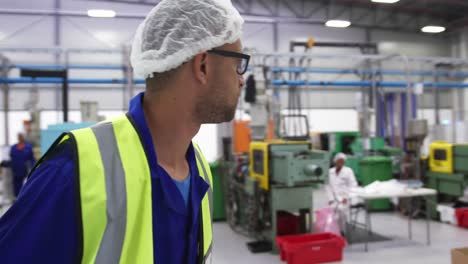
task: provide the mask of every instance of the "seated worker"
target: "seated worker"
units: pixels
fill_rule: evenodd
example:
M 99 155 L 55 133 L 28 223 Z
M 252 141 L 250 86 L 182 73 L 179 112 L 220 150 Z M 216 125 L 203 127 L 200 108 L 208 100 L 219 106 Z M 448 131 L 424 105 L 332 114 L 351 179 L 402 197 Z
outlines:
M 338 209 L 340 227 L 343 232 L 345 231 L 347 210 L 348 210 L 350 206 L 358 204 L 360 202 L 356 199 L 352 199 L 350 192 L 352 188 L 359 187 L 355 177 L 353 170 L 345 165 L 346 155 L 342 153 L 338 153 L 334 159 L 335 166 L 329 170 L 329 184 L 326 188 L 328 197 L 328 205 Z

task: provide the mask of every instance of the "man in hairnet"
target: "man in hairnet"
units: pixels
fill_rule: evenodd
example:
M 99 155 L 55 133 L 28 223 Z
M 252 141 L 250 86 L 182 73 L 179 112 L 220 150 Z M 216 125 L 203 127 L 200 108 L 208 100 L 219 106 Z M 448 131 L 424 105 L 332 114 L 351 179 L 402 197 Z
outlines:
M 242 53 L 241 32 L 243 20 L 229 0 L 162 0 L 147 16 L 137 30 L 132 49 L 131 59 L 136 75 L 146 79 L 146 90 L 131 100 L 129 111 L 124 115 L 104 122 L 90 128 L 72 131 L 61 136 L 41 159 L 29 178 L 17 202 L 0 220 L 0 255 L 4 263 L 210 263 L 212 244 L 212 181 L 209 168 L 199 146 L 191 141 L 202 124 L 227 122 L 233 118 L 250 57 Z
M 352 169 L 344 165 L 347 159 L 346 155 L 342 153 L 338 153 L 334 158 L 335 166 L 329 170 L 329 183 L 327 187 L 326 187 L 328 199 L 328 204 L 333 207 L 337 209 L 340 214 L 340 226 L 342 231 L 344 232 L 346 227 L 346 216 L 350 206 L 360 203 L 356 199 L 351 193 L 351 189 L 359 187 Z

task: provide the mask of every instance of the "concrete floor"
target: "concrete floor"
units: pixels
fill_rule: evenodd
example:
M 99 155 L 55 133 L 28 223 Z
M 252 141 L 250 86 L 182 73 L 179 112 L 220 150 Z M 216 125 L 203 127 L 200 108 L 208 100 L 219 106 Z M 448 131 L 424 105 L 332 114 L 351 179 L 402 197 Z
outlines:
M 392 238 L 391 241 L 378 242 L 369 244 L 369 252 L 364 252 L 364 244 L 355 244 L 345 247 L 343 263 L 348 264 L 384 264 L 388 263 L 407 264 L 451 264 L 450 252 L 452 248 L 468 247 L 468 230 L 447 224 L 432 221 L 430 226 L 431 230 L 432 242 L 430 246 L 426 246 L 426 222 L 422 220 L 413 220 L 413 240 L 408 239 L 408 223 L 407 218 L 395 212 L 371 214 L 373 231 L 381 235 Z M 258 264 L 267 263 L 286 263 L 280 261 L 279 256 L 269 253 L 251 254 L 245 245 L 250 239 L 232 231 L 228 224 L 224 222 L 216 222 L 213 229 L 214 237 L 214 243 L 213 263 L 220 264 L 254 263 Z M 318 208 L 324 204 L 325 195 L 322 191 L 314 192 L 314 208 Z
M 463 229 L 443 223 L 431 222 L 432 245 L 426 247 L 426 226 L 423 220 L 413 220 L 413 240 L 408 239 L 407 219 L 396 213 L 381 213 L 372 215 L 373 231 L 388 237 L 392 237 L 392 241 L 378 242 L 369 244 L 369 252 L 364 252 L 364 244 L 354 244 L 345 248 L 344 258 L 342 263 L 351 264 L 361 264 L 368 263 L 383 264 L 387 263 L 410 264 L 439 264 L 450 263 L 450 252 L 452 248 L 463 247 L 468 247 L 468 229 Z M 250 263 L 282 263 L 277 255 L 273 255 L 269 253 L 253 254 L 248 251 L 246 244 L 250 239 L 236 233 L 231 230 L 227 223 L 223 222 L 214 223 L 214 243 L 213 263 L 219 264 Z
M 392 238 L 391 241 L 369 243 L 369 252 L 364 252 L 364 244 L 355 244 L 345 247 L 343 263 L 348 264 L 418 264 L 451 264 L 450 253 L 451 248 L 468 247 L 468 229 L 464 229 L 454 226 L 437 222 L 431 222 L 432 245 L 426 247 L 426 225 L 424 220 L 413 220 L 413 240 L 408 240 L 408 223 L 407 218 L 397 213 L 375 213 L 371 215 L 373 231 L 381 235 Z M 248 263 L 265 264 L 286 263 L 280 261 L 279 256 L 269 253 L 253 254 L 248 251 L 246 244 L 250 239 L 233 231 L 226 222 L 215 222 L 213 229 L 214 241 L 213 264 L 231 264 Z M 319 208 L 325 204 L 325 196 L 322 190 L 314 192 L 314 208 Z M 0 216 L 10 207 L 6 206 L 0 209 Z

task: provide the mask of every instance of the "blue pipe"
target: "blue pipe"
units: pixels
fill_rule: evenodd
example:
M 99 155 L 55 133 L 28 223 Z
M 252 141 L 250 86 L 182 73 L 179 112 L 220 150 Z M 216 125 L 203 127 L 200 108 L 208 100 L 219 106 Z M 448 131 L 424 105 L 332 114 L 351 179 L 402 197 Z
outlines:
M 366 86 L 370 87 L 371 83 L 370 81 L 311 81 L 307 82 L 302 80 L 285 81 L 281 80 L 273 80 L 271 84 L 278 86 L 286 85 L 297 86 L 309 85 L 314 86 L 338 86 L 349 87 Z M 18 78 L 0 78 L 0 83 L 11 83 L 9 84 L 18 83 L 62 83 L 62 78 L 37 78 L 35 79 L 27 77 L 20 77 Z M 117 83 L 121 84 L 126 83 L 127 79 L 107 79 L 85 78 L 72 78 L 67 81 L 72 84 L 75 83 L 83 84 L 87 83 L 92 84 L 113 84 Z M 462 83 L 446 82 L 444 83 L 438 83 L 437 88 L 468 88 L 468 83 Z M 407 86 L 407 82 L 387 82 L 377 82 L 377 85 L 381 87 L 390 87 L 403 88 Z M 136 84 L 145 84 L 145 79 L 136 79 L 132 82 Z M 425 82 L 424 87 L 432 87 L 434 83 L 430 82 Z
M 0 78 L 0 83 L 4 83 L 15 84 L 21 83 L 25 84 L 29 83 L 44 84 L 49 84 L 62 83 L 62 78 L 37 78 L 35 79 L 27 77 L 21 77 L 19 78 Z M 125 79 L 68 79 L 68 83 L 73 84 L 123 84 L 128 81 Z M 146 82 L 142 79 L 135 79 L 133 84 L 143 84 Z
M 303 73 L 308 72 L 308 73 L 331 74 L 371 74 L 394 75 L 406 75 L 406 72 L 402 71 L 394 70 L 380 70 L 374 71 L 368 70 L 346 69 L 320 68 L 309 69 L 296 67 L 294 68 L 288 68 L 274 67 L 270 69 L 274 73 L 286 72 L 287 73 Z M 102 70 L 121 70 L 125 67 L 122 65 L 84 65 L 74 64 L 66 66 L 65 65 L 43 64 L 15 64 L 10 67 L 15 68 L 20 68 L 42 69 L 46 70 L 49 69 L 53 70 L 60 69 L 79 69 Z M 435 74 L 431 71 L 411 71 L 409 75 L 426 76 L 453 77 L 468 77 L 468 72 L 438 72 Z
M 286 81 L 280 80 L 274 80 L 273 79 L 272 84 L 277 86 L 286 85 L 298 86 L 303 85 L 315 85 L 320 86 L 318 85 L 329 86 L 370 86 L 372 82 L 368 81 L 310 81 L 308 82 L 301 80 Z
M 395 146 L 395 136 L 394 117 L 394 95 L 393 93 L 388 95 L 389 114 L 390 130 L 390 134 L 391 132 L 390 138 L 392 146 Z
M 67 68 L 68 69 L 79 69 L 100 70 L 122 70 L 124 66 L 120 65 L 78 65 L 80 64 L 74 65 L 70 65 L 66 66 L 62 65 L 56 65 L 50 64 L 52 65 L 43 64 L 45 65 L 39 64 L 15 64 L 11 66 L 13 67 L 11 68 L 18 68 L 20 69 L 25 68 L 32 69 L 53 70 L 59 70 Z
M 320 68 L 309 69 L 302 68 L 287 68 L 275 67 L 270 70 L 275 73 L 279 73 L 283 72 L 290 73 L 305 73 L 305 72 L 309 73 L 330 74 L 370 74 L 393 75 L 406 75 L 406 71 L 390 70 L 379 70 L 375 71 L 367 70 L 345 69 Z M 412 71 L 407 73 L 410 75 L 425 76 L 433 76 L 435 75 L 441 77 L 468 77 L 468 72 L 439 72 L 435 73 L 431 71 Z
M 307 82 L 303 80 L 295 80 L 291 81 L 281 80 L 273 80 L 272 84 L 277 86 L 286 85 L 294 86 L 309 85 L 314 86 L 312 85 L 319 86 L 366 86 L 370 87 L 371 83 L 370 81 L 311 81 Z M 437 88 L 468 88 L 468 83 L 445 82 L 437 83 Z M 377 86 L 382 87 L 386 87 L 405 88 L 408 84 L 405 82 L 380 81 L 382 82 L 377 82 Z M 434 83 L 430 82 L 425 82 L 422 84 L 426 87 L 433 87 Z M 410 85 L 414 85 L 411 82 Z
M 401 130 L 401 145 L 403 150 L 406 151 L 405 139 L 406 135 L 406 113 L 407 109 L 406 108 L 406 95 L 405 93 L 401 93 L 400 98 L 401 96 L 401 121 L 402 119 L 401 125 L 402 123 Z
M 384 104 L 384 100 L 383 96 L 379 93 L 378 94 L 378 101 L 379 117 L 378 117 L 380 120 L 380 130 L 378 136 L 385 138 L 386 135 L 385 130 L 386 126 L 385 119 Z

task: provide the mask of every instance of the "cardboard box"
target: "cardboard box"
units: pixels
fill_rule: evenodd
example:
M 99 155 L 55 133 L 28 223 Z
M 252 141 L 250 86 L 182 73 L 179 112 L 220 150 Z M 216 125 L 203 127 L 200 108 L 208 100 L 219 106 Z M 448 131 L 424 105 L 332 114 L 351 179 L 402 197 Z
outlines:
M 467 264 L 468 262 L 468 248 L 460 248 L 456 249 L 452 249 L 451 255 L 452 259 L 452 264 Z

